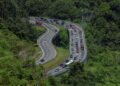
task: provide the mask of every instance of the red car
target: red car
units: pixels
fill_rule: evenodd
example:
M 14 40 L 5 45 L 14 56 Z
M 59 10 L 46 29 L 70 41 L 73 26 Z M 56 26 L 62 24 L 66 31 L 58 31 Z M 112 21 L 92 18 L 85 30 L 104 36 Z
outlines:
M 82 45 L 81 44 L 81 49 L 84 50 L 84 46 Z
M 65 68 L 65 65 L 64 64 L 60 64 L 61 67 L 64 68 Z
M 84 40 L 80 39 L 80 43 L 84 42 L 82 41 Z
M 41 21 L 40 21 L 36 21 L 36 25 L 40 25 L 41 27 L 42 23 Z

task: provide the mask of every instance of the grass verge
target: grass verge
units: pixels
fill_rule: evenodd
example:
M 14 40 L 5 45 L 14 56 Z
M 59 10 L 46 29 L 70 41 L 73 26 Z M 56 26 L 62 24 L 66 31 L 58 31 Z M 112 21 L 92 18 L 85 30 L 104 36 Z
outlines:
M 55 59 L 45 64 L 43 64 L 43 68 L 44 66 L 45 70 L 49 70 L 56 67 L 57 66 L 61 63 L 67 58 L 68 58 L 69 54 L 69 50 L 67 49 L 65 49 L 61 47 L 57 47 L 56 49 L 57 51 L 57 55 Z
M 67 34 L 67 30 L 63 26 L 58 26 L 58 25 L 56 25 L 59 28 L 60 31 L 59 34 L 60 34 L 61 38 L 63 41 L 60 41 L 60 45 L 59 44 L 55 44 L 56 46 L 57 55 L 56 58 L 51 61 L 48 62 L 44 64 L 43 64 L 43 67 L 45 68 L 46 71 L 52 69 L 56 67 L 66 59 L 69 57 L 69 48 L 65 46 L 67 46 L 67 44 L 69 45 L 68 41 L 69 41 L 69 38 Z M 65 42 L 66 44 L 64 44 Z M 54 40 L 55 41 L 55 40 Z M 57 42 L 58 43 L 58 42 Z M 66 42 L 67 42 L 67 43 Z M 59 47 L 58 47 L 59 46 Z

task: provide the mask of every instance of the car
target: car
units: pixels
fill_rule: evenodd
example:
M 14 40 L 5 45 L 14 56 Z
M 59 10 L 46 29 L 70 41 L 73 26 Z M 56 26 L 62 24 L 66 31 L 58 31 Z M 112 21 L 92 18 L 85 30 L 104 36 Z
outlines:
M 70 67 L 68 66 L 65 68 L 68 70 L 70 70 Z
M 39 60 L 42 62 L 44 62 L 44 59 Z
M 73 25 L 71 24 L 68 26 L 73 27 Z
M 68 60 L 70 61 L 64 64 L 67 65 L 68 65 L 74 62 L 72 59 L 70 60 Z
M 71 46 L 73 46 L 73 43 L 71 43 Z
M 59 20 L 57 20 L 56 23 L 57 24 L 59 25 Z
M 73 41 L 73 38 L 70 40 Z
M 70 58 L 73 58 L 73 55 L 70 55 Z
M 53 19 L 50 19 L 50 23 L 53 23 Z
M 75 34 L 77 31 L 75 28 L 74 30 Z
M 70 61 L 68 60 L 65 61 L 66 63 Z
M 77 60 L 77 57 L 74 57 L 74 60 Z
M 61 67 L 65 66 L 63 65 L 65 64 L 60 64 Z
M 53 19 L 53 20 L 56 24 L 57 19 Z
M 70 49 L 73 51 L 74 51 L 74 48 Z
M 60 67 L 65 68 L 67 66 L 64 64 L 60 64 Z
M 82 31 L 79 31 L 80 34 L 82 34 Z
M 61 25 L 64 25 L 64 21 L 63 22 L 62 20 Z
M 42 20 L 44 20 L 44 18 L 39 18 Z
M 81 39 L 80 42 L 81 43 L 84 41 Z
M 57 32 L 57 30 L 54 31 Z
M 84 50 L 84 46 L 82 45 L 81 44 L 81 49 Z
M 48 21 L 45 17 L 43 20 L 44 22 L 48 22 Z
M 60 71 L 59 70 L 58 67 L 55 71 L 56 72 Z
M 69 66 L 65 64 L 63 67 L 64 68 L 65 68 Z
M 76 53 L 79 53 L 79 49 L 80 48 L 76 47 Z
M 73 31 L 71 29 L 71 35 L 73 35 Z
M 42 24 L 42 22 L 40 21 L 36 21 L 36 25 L 37 25 L 41 26 Z

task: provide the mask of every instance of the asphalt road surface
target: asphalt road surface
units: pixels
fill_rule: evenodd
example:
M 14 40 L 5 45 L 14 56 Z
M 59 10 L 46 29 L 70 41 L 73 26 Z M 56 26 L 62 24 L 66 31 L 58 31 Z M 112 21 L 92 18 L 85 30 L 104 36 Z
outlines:
M 80 62 L 78 61 L 83 62 L 86 58 L 87 54 L 87 50 L 86 46 L 84 33 L 82 29 L 78 26 L 75 24 L 70 22 L 66 22 L 65 26 L 68 30 L 69 32 L 70 42 L 69 43 L 70 57 L 68 57 L 68 59 L 62 63 L 57 67 L 47 72 L 47 75 L 52 75 L 53 76 L 58 75 L 69 70 L 69 65 L 67 65 L 65 64 L 69 62 L 66 61 L 69 61 Z
M 56 56 L 56 51 L 52 43 L 52 40 L 55 35 L 56 37 L 56 35 L 59 31 L 56 27 L 49 24 L 43 23 L 42 26 L 46 28 L 47 28 L 47 32 L 41 36 L 39 37 L 37 42 L 39 46 L 40 46 L 43 52 L 43 53 L 42 57 L 38 60 L 37 59 L 36 64 L 39 64 L 37 65 L 42 64 L 43 64 L 55 58 Z
M 42 57 L 38 60 L 37 59 L 37 64 L 42 64 L 47 62 L 51 60 L 56 57 L 56 52 L 51 42 L 52 38 L 60 31 L 55 27 L 53 27 L 56 25 L 60 25 L 65 27 L 69 32 L 69 47 L 70 55 L 67 60 L 66 60 L 58 66 L 55 68 L 50 70 L 45 74 L 48 75 L 53 76 L 58 75 L 64 72 L 69 70 L 69 65 L 74 62 L 81 62 L 85 61 L 85 60 L 87 56 L 87 49 L 86 45 L 84 32 L 82 28 L 76 24 L 71 22 L 64 21 L 56 19 L 41 18 L 37 17 L 31 17 L 30 20 L 31 18 L 31 23 L 35 24 L 36 20 L 40 22 L 42 22 L 42 26 L 48 29 L 47 32 L 38 39 L 38 43 L 41 48 L 42 48 L 43 52 L 43 53 Z M 52 26 L 49 24 L 53 24 L 54 26 Z M 40 61 L 43 60 L 42 62 Z
M 53 36 L 54 38 L 59 31 L 60 30 L 55 27 L 55 26 L 45 23 L 43 23 L 39 22 L 39 20 L 35 18 L 31 18 L 30 20 L 30 24 L 31 23 L 36 25 L 36 20 L 38 25 L 39 24 L 47 29 L 47 30 L 43 35 L 38 38 L 37 43 L 42 50 L 43 53 L 41 57 L 39 57 L 41 58 L 37 60 L 36 63 L 37 65 L 46 63 L 47 62 L 55 58 L 56 56 L 56 51 L 52 43 Z

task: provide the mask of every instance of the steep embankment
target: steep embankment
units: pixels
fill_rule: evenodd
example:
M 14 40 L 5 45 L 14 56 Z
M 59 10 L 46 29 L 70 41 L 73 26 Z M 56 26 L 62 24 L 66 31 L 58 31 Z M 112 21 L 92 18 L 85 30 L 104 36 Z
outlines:
M 17 86 L 18 84 L 21 85 L 27 85 L 31 84 L 33 86 L 37 83 L 42 84 L 44 83 L 40 80 L 42 80 L 46 78 L 42 78 L 43 71 L 42 67 L 36 67 L 34 64 L 34 60 L 30 58 L 35 58 L 41 54 L 40 50 L 37 46 L 33 45 L 33 43 L 23 40 L 22 40 L 19 38 L 12 32 L 7 29 L 4 28 L 3 30 L 1 27 L 0 32 L 0 85 L 4 85 L 6 86 L 8 85 L 15 86 L 13 85 Z M 42 77 L 38 77 L 38 75 L 40 76 Z

